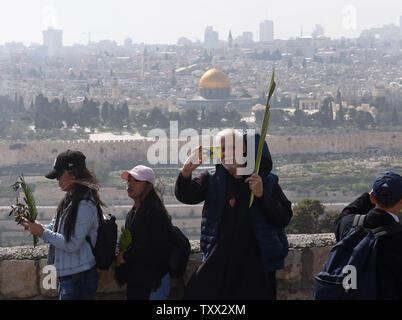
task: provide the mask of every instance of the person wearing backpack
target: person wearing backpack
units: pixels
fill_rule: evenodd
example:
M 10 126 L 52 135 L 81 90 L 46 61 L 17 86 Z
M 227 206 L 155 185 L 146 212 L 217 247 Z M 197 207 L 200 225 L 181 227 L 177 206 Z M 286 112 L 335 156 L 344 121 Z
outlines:
M 155 175 L 152 169 L 143 165 L 139 165 L 130 170 L 122 173 L 121 178 L 127 181 L 127 194 L 134 202 L 132 209 L 128 212 L 125 223 L 125 229 L 129 230 L 131 234 L 132 242 L 128 249 L 118 254 L 116 258 L 116 272 L 123 274 L 124 280 L 127 284 L 127 300 L 163 300 L 167 299 L 170 293 L 169 255 L 171 249 L 169 239 L 172 226 L 166 209 L 162 201 L 155 191 Z
M 20 223 L 34 235 L 40 236 L 45 243 L 49 243 L 48 264 L 54 264 L 56 269 L 59 282 L 59 300 L 86 300 L 94 298 L 98 285 L 98 274 L 96 268 L 96 261 L 90 245 L 86 239 L 87 236 L 95 246 L 99 221 L 103 216 L 101 207 L 105 206 L 98 194 L 98 183 L 94 174 L 87 169 L 84 154 L 79 151 L 67 150 L 57 156 L 54 165 L 54 169 L 45 176 L 49 179 L 57 179 L 60 189 L 66 193 L 58 206 L 56 215 L 49 225 L 43 225 L 37 222 L 33 223 L 25 220 Z
M 376 289 L 372 296 L 379 300 L 398 300 L 402 299 L 402 275 L 400 271 L 402 270 L 402 232 L 399 217 L 402 206 L 402 177 L 398 174 L 391 171 L 386 171 L 378 174 L 374 180 L 371 192 L 363 194 L 342 210 L 335 222 L 335 233 L 337 241 L 341 241 L 347 237 L 356 221 L 360 216 L 362 227 L 371 230 L 383 231 L 382 227 L 388 234 L 378 237 L 377 249 L 377 256 L 375 257 L 376 271 L 376 277 L 374 285 Z
M 206 170 L 192 179 L 192 172 L 202 163 L 202 147 L 195 149 L 184 165 L 176 181 L 175 194 L 179 201 L 186 204 L 195 204 L 205 201 L 202 213 L 200 246 L 203 253 L 203 261 L 194 273 L 187 284 L 184 299 L 189 300 L 253 299 L 276 300 L 276 271 L 284 267 L 284 261 L 288 251 L 287 237 L 284 229 L 292 217 L 291 202 L 287 199 L 278 183 L 278 177 L 271 173 L 272 161 L 266 141 L 264 146 L 259 174 L 247 175 L 236 174 L 241 165 L 236 163 L 238 152 L 245 156 L 248 137 L 233 129 L 225 129 L 218 134 L 216 138 L 222 149 L 221 163 L 217 164 L 214 170 Z M 255 154 L 248 158 L 255 162 L 260 135 L 249 138 L 255 145 Z M 249 209 L 251 190 L 255 196 L 253 204 Z M 236 151 L 236 145 L 242 146 Z

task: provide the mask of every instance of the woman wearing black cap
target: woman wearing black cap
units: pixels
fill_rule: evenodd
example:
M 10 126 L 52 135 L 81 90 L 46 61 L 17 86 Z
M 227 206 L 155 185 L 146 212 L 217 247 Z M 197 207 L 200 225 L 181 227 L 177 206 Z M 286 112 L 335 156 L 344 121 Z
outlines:
M 97 290 L 98 280 L 95 258 L 86 237 L 90 239 L 94 247 L 96 242 L 99 219 L 103 219 L 102 207 L 103 203 L 99 197 L 98 191 L 99 187 L 96 177 L 86 168 L 85 157 L 80 151 L 67 150 L 57 157 L 52 171 L 45 176 L 49 179 L 57 179 L 60 189 L 66 193 L 64 197 L 59 204 L 56 215 L 48 226 L 37 223 L 32 223 L 25 220 L 21 224 L 33 234 L 41 237 L 46 243 L 50 243 L 48 258 L 48 264 L 55 264 L 59 281 L 59 300 L 77 300 L 92 299 Z

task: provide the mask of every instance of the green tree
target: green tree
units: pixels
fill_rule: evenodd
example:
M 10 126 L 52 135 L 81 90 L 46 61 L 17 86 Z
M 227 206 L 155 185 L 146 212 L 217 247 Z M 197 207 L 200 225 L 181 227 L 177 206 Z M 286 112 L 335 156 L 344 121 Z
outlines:
M 289 233 L 311 234 L 320 232 L 320 223 L 319 219 L 324 215 L 325 209 L 324 205 L 322 204 L 320 200 L 310 199 L 304 199 L 296 205 L 293 209 L 293 217 L 287 229 Z
M 272 109 L 271 112 L 270 119 L 270 123 L 271 121 L 272 125 L 285 125 L 288 119 L 288 115 L 285 110 L 279 109 Z M 266 110 L 260 110 L 256 112 L 256 119 L 263 119 L 263 118 L 265 111 Z
M 399 117 L 398 114 L 396 107 L 393 108 L 391 123 L 393 125 L 399 125 L 400 123 Z
M 240 122 L 241 118 L 242 118 L 240 113 L 236 110 L 234 109 L 230 109 L 232 110 L 225 110 L 224 113 L 223 117 L 226 119 L 227 119 L 228 126 L 232 127 L 236 127 Z
M 99 107 L 100 103 L 92 100 L 88 100 L 86 96 L 85 98 L 82 107 L 79 111 L 79 115 L 80 117 L 79 122 L 78 124 L 83 127 L 87 126 L 93 128 L 95 128 L 99 126 L 100 120 L 100 114 Z
M 219 110 L 207 110 L 206 112 L 205 125 L 208 127 L 221 127 L 222 125 L 222 119 L 223 115 L 221 111 Z
M 344 113 L 343 109 L 342 102 L 341 101 L 339 105 L 339 109 L 336 113 L 336 122 L 340 125 L 342 126 L 344 123 Z
M 164 114 L 160 108 L 156 107 L 154 107 L 148 115 L 147 124 L 156 128 L 167 128 L 169 125 L 169 121 L 168 117 Z
M 189 128 L 199 125 L 198 120 L 198 111 L 195 109 L 187 109 L 183 112 L 182 117 L 183 122 L 184 120 L 184 126 L 188 128 Z
M 356 112 L 356 115 L 354 119 L 354 123 L 358 128 L 363 129 L 369 126 L 374 126 L 375 124 L 375 122 L 373 116 L 372 117 L 371 113 L 361 110 L 360 110 Z
M 323 127 L 329 127 L 333 125 L 334 124 L 333 117 L 333 108 L 332 104 L 334 100 L 331 96 L 328 96 L 323 100 L 322 105 L 320 110 L 317 114 L 313 115 L 315 116 L 315 122 L 318 126 Z
M 324 213 L 324 214 L 319 221 L 319 232 L 322 233 L 333 233 L 334 231 L 334 223 L 336 219 L 338 216 L 338 212 L 334 210 L 332 210 Z
M 282 58 L 282 54 L 280 50 L 278 49 L 276 49 L 276 50 L 272 52 L 271 59 L 274 60 L 281 60 Z
M 126 124 L 128 129 L 130 128 L 130 117 L 129 110 L 127 102 L 124 102 L 122 106 L 122 111 L 121 109 L 123 119 L 125 119 L 124 123 Z
M 108 102 L 106 101 L 102 103 L 101 116 L 104 124 L 106 124 L 110 119 L 110 111 L 109 113 L 110 106 Z

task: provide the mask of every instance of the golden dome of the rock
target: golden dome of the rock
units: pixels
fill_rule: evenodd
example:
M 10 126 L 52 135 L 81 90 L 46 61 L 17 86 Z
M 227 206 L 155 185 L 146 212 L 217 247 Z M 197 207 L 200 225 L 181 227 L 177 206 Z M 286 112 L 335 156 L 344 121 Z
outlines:
M 226 74 L 219 70 L 215 68 L 209 70 L 202 76 L 200 80 L 199 87 L 201 89 L 206 89 L 225 88 L 230 88 L 230 83 L 229 79 Z

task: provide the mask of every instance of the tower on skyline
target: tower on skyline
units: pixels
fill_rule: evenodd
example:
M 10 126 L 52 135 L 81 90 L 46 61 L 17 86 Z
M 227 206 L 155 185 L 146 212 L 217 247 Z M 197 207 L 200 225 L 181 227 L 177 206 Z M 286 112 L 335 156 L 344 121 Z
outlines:
M 143 78 L 145 74 L 147 72 L 149 72 L 149 54 L 147 48 L 145 47 L 143 51 L 141 65 L 141 74 Z
M 233 46 L 233 39 L 232 35 L 231 30 L 229 31 L 228 42 L 229 48 L 232 48 Z
M 51 27 L 47 28 L 49 29 L 43 31 L 43 45 L 47 47 L 49 57 L 50 56 L 51 57 L 55 55 L 60 54 L 63 44 L 63 32 L 62 30 L 58 30 Z
M 260 42 L 272 42 L 274 39 L 274 28 L 273 21 L 269 20 L 265 20 L 264 22 L 260 23 Z
M 401 37 L 402 35 L 402 14 L 400 17 L 400 27 Z
M 208 48 L 215 48 L 218 46 L 219 42 L 219 36 L 218 32 L 214 31 L 212 26 L 207 26 L 205 30 L 204 37 L 204 45 Z

